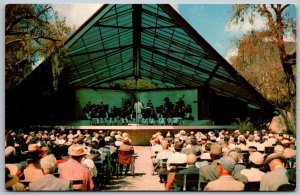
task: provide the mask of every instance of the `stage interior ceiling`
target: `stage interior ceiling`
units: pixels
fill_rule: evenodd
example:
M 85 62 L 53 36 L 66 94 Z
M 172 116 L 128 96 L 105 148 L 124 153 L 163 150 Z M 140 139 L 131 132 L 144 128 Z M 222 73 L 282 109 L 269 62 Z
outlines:
M 204 86 L 215 91 L 217 94 L 238 99 L 248 103 L 258 108 L 263 108 L 269 110 L 273 108 L 271 104 L 252 86 L 209 44 L 204 39 L 191 25 L 182 18 L 176 10 L 169 5 L 153 4 L 105 4 L 93 15 L 66 41 L 65 47 L 68 51 L 68 57 L 64 60 L 68 68 L 67 80 L 70 85 L 78 87 L 105 88 L 110 87 L 114 84 L 126 79 L 142 79 L 150 81 L 153 83 L 163 84 L 170 88 L 192 88 Z

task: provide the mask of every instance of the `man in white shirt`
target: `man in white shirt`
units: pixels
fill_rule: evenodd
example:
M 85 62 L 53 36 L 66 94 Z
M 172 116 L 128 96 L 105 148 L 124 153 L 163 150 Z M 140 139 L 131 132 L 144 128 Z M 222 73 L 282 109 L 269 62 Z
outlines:
M 136 121 L 138 122 L 142 117 L 142 109 L 144 108 L 142 103 L 141 103 L 139 99 L 138 99 L 136 103 L 134 105 L 134 109 L 136 113 Z

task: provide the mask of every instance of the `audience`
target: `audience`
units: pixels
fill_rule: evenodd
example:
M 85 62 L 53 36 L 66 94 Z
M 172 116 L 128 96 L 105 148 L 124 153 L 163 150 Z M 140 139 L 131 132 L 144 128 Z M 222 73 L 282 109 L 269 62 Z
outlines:
M 296 145 L 295 138 L 287 134 L 281 134 L 269 133 L 265 130 L 249 132 L 244 132 L 237 130 L 231 132 L 227 130 L 203 132 L 194 132 L 181 130 L 177 132 L 156 132 L 150 140 L 153 169 L 153 173 L 158 173 L 159 182 L 165 183 L 165 189 L 170 191 L 177 190 L 175 177 L 177 173 L 184 174 L 199 174 L 198 186 L 193 186 L 199 190 L 212 191 L 223 191 L 248 190 L 251 183 L 258 183 L 257 191 L 279 191 L 285 189 L 290 189 L 288 185 L 296 186 Z M 5 132 L 5 189 L 12 191 L 65 191 L 76 188 L 85 191 L 96 191 L 103 190 L 102 186 L 113 176 L 118 175 L 117 167 L 120 167 L 119 173 L 127 175 L 134 151 L 131 138 L 127 132 L 115 131 L 103 131 L 79 130 L 51 129 L 48 134 L 48 130 L 30 131 L 20 129 L 16 131 L 11 130 Z M 82 180 L 83 184 L 71 186 L 69 181 Z M 179 170 L 176 164 L 183 166 Z M 225 185 L 217 183 L 230 183 Z

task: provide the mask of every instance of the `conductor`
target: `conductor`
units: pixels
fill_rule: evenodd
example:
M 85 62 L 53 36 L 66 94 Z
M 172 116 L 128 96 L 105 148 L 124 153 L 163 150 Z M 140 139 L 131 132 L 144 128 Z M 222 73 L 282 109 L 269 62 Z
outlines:
M 134 105 L 134 109 L 136 113 L 136 120 L 138 124 L 139 122 L 139 121 L 142 117 L 142 113 L 143 105 L 140 101 L 139 98 L 136 103 Z

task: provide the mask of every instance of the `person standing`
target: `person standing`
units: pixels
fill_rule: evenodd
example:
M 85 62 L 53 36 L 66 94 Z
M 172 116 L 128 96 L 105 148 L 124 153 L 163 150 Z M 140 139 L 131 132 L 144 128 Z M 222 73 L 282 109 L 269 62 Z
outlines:
M 139 121 L 142 117 L 142 112 L 143 108 L 144 108 L 142 103 L 141 103 L 139 99 L 138 99 L 136 103 L 134 105 L 134 109 L 136 113 L 136 120 L 138 124 L 139 122 Z

